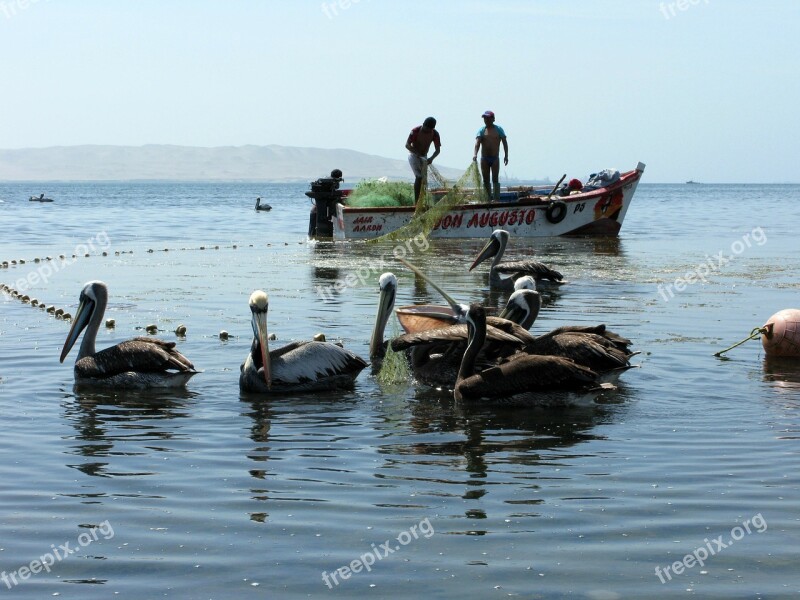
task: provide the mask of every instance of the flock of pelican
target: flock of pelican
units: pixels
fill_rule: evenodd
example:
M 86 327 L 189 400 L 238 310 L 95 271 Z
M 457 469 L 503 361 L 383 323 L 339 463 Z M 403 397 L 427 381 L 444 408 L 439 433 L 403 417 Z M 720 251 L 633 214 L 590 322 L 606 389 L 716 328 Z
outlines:
M 631 341 L 607 330 L 605 326 L 565 326 L 536 337 L 529 332 L 542 306 L 536 283 L 563 284 L 563 275 L 536 261 L 500 262 L 508 240 L 508 233 L 498 229 L 478 255 L 470 270 L 489 257 L 494 257 L 489 277 L 490 286 L 514 291 L 499 316 L 488 316 L 482 304 L 458 304 L 414 265 L 400 261 L 431 284 L 446 299 L 447 306 L 419 305 L 395 308 L 398 280 L 391 272 L 380 275 L 378 309 L 369 345 L 369 360 L 377 370 L 389 348 L 405 357 L 417 382 L 452 391 L 455 400 L 543 406 L 560 405 L 595 397 L 601 391 L 612 388 L 619 374 L 631 367 Z M 82 290 L 78 308 L 60 357 L 62 363 L 84 329 L 84 335 L 74 367 L 75 384 L 129 389 L 184 386 L 197 372 L 191 362 L 175 348 L 175 343 L 148 337 L 137 337 L 96 352 L 95 342 L 108 300 L 107 286 L 101 281 L 89 281 Z M 239 386 L 242 393 L 279 394 L 350 388 L 369 362 L 338 344 L 324 341 L 299 341 L 270 350 L 267 321 L 269 298 L 265 291 L 255 290 L 248 299 L 254 340 L 240 368 Z M 385 340 L 385 329 L 394 311 L 406 333 L 389 341 Z

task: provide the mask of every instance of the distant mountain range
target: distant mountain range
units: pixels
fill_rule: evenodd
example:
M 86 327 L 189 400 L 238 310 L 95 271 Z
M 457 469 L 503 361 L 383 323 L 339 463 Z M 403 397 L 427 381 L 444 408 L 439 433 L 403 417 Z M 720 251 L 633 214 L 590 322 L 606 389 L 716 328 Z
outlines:
M 194 147 L 170 145 L 119 146 L 103 145 L 81 145 L 38 148 L 0 150 L 0 181 L 23 181 L 156 180 L 210 181 L 262 181 L 285 182 L 308 181 L 328 176 L 335 167 L 343 171 L 345 182 L 352 182 L 367 178 L 386 177 L 393 180 L 411 180 L 412 172 L 406 159 L 392 159 L 345 149 L 327 149 L 281 146 L 277 145 L 257 146 Z M 464 173 L 457 170 L 436 165 L 440 172 L 449 179 L 456 179 Z

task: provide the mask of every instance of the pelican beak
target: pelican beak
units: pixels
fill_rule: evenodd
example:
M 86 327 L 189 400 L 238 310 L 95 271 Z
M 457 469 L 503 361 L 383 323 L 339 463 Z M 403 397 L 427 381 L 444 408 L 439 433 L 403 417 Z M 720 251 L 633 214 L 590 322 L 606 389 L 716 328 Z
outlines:
M 252 323 L 255 337 L 261 352 L 261 359 L 263 366 L 263 371 L 266 384 L 268 389 L 271 389 L 271 369 L 268 344 L 267 317 L 267 312 L 260 310 L 253 310 Z
M 507 305 L 504 309 L 499 315 L 499 318 L 505 319 L 514 322 L 518 324 L 524 320 L 526 313 L 522 308 L 515 304 L 513 305 Z
M 395 304 L 396 294 L 396 280 L 381 286 L 381 289 L 378 304 L 378 309 L 372 335 L 370 342 L 370 358 L 377 358 L 382 356 L 384 351 L 383 345 L 385 329 Z
M 473 270 L 477 266 L 487 259 L 496 255 L 500 248 L 500 244 L 495 237 L 492 237 L 485 245 L 479 253 L 470 267 L 469 271 Z
M 63 346 L 62 352 L 60 356 L 60 363 L 62 363 L 74 345 L 83 330 L 87 325 L 94 308 L 94 302 L 86 296 L 82 296 L 66 340 Z
M 398 257 L 397 259 L 416 274 L 423 279 L 439 293 L 451 307 L 456 315 L 461 315 L 465 313 L 464 308 L 458 303 L 439 286 L 419 269 L 415 266 L 406 260 Z

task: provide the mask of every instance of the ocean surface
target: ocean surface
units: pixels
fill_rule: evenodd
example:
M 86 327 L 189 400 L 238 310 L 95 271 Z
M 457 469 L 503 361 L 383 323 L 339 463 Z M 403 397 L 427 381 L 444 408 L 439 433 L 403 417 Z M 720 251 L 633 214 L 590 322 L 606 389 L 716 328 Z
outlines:
M 800 308 L 800 195 L 793 185 L 648 185 L 646 171 L 618 238 L 511 240 L 506 258 L 534 256 L 564 273 L 569 282 L 557 291 L 543 291 L 544 307 L 532 330 L 541 333 L 564 323 L 603 324 L 634 341 L 638 367 L 623 374 L 616 392 L 604 394 L 594 406 L 559 410 L 501 409 L 459 405 L 450 397 L 411 382 L 384 386 L 366 369 L 351 392 L 257 398 L 240 396 L 237 375 L 252 338 L 247 297 L 256 288 L 270 295 L 269 325 L 279 344 L 321 332 L 365 357 L 376 308 L 378 275 L 391 269 L 399 278 L 398 305 L 441 300 L 394 259 L 394 244 L 312 243 L 306 237 L 310 204 L 303 185 L 176 183 L 0 183 L 0 273 L 0 282 L 74 315 L 83 284 L 96 278 L 108 283 L 114 329 L 100 328 L 98 349 L 140 334 L 152 323 L 202 370 L 182 392 L 89 392 L 72 389 L 76 346 L 62 365 L 58 360 L 70 323 L 0 292 L 0 515 L 0 597 L 100 599 L 354 598 L 788 598 L 800 595 L 800 365 L 767 361 L 759 340 L 749 341 L 720 359 L 712 354 L 740 340 L 782 308 Z M 487 292 L 486 269 L 466 270 L 485 240 L 431 240 L 427 250 L 413 246 L 406 255 L 459 300 L 499 305 L 505 299 Z M 253 211 L 257 195 L 274 207 L 269 213 Z M 54 203 L 28 202 L 42 192 Z M 184 339 L 173 332 L 180 323 L 188 328 Z

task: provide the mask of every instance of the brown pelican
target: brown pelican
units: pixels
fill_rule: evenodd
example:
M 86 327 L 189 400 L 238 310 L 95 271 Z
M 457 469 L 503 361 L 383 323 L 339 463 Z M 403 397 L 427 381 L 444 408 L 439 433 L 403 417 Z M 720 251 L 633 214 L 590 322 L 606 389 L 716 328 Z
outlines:
M 480 304 L 473 304 L 467 314 L 468 341 L 458 373 L 453 395 L 457 401 L 471 401 L 530 406 L 559 406 L 592 399 L 604 389 L 614 389 L 614 385 L 600 383 L 598 374 L 563 357 L 538 355 L 519 352 L 493 366 L 475 373 L 475 362 L 483 346 L 487 331 L 485 310 Z
M 304 341 L 293 342 L 281 348 L 270 351 L 268 347 L 267 316 L 268 310 L 268 297 L 265 292 L 258 290 L 252 293 L 249 300 L 254 338 L 250 351 L 240 367 L 239 389 L 244 392 L 271 393 L 304 392 L 348 388 L 352 387 L 357 376 L 368 365 L 363 359 L 348 350 L 330 342 Z
M 489 277 L 490 288 L 508 290 L 513 289 L 515 280 L 524 275 L 532 275 L 538 283 L 545 283 L 553 285 L 560 285 L 564 283 L 562 274 L 548 267 L 539 261 L 529 260 L 508 261 L 504 263 L 500 262 L 507 246 L 509 235 L 506 230 L 494 230 L 491 235 L 489 240 L 479 253 L 470 267 L 470 271 L 490 257 L 494 257 L 491 265 Z
M 257 211 L 267 211 L 271 210 L 271 206 L 267 204 L 261 204 L 261 199 L 259 196 L 256 200 L 255 209 Z
M 100 281 L 89 281 L 80 293 L 80 302 L 60 357 L 62 363 L 83 330 L 86 329 L 74 367 L 75 384 L 83 385 L 108 386 L 118 388 L 178 387 L 185 385 L 196 372 L 192 363 L 175 348 L 175 343 L 147 337 L 137 337 L 97 352 L 95 346 L 96 337 L 107 305 L 108 293 L 106 284 Z

